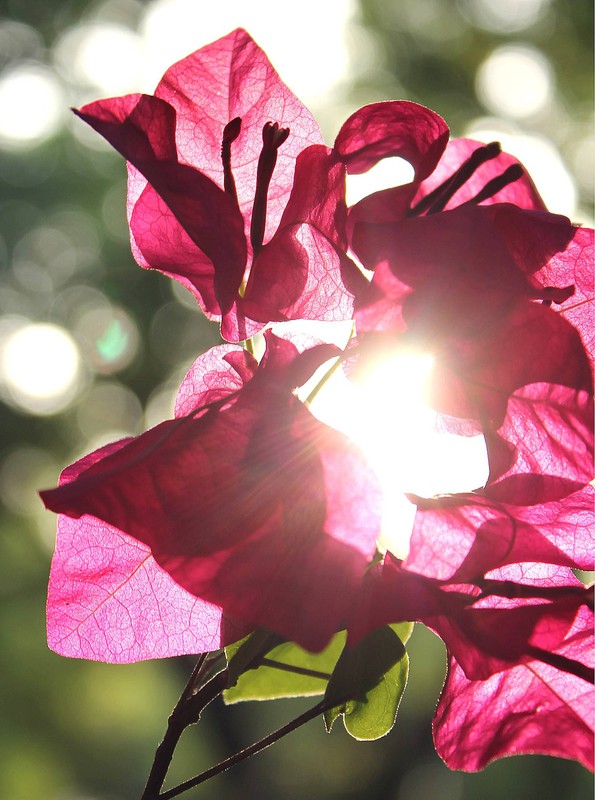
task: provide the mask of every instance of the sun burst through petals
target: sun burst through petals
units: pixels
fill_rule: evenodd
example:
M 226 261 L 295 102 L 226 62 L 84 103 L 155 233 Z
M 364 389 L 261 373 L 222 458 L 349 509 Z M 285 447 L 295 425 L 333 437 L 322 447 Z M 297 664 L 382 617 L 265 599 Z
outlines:
M 425 496 L 474 490 L 484 484 L 489 474 L 484 436 L 464 437 L 440 431 L 438 414 L 427 405 L 425 396 L 434 361 L 431 354 L 401 351 L 371 368 L 361 381 L 355 382 L 348 379 L 341 368 L 335 369 L 311 402 L 310 409 L 317 418 L 347 435 L 363 450 L 378 475 L 384 495 L 383 530 L 378 544 L 380 549 L 390 551 L 402 558 L 407 555 L 416 507 L 405 495 L 409 493 Z

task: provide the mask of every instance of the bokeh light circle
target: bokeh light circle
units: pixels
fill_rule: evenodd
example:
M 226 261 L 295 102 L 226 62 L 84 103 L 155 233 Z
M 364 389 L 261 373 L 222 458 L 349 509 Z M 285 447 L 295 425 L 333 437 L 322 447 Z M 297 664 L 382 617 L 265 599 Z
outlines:
M 77 345 L 65 328 L 49 323 L 23 323 L 7 336 L 0 346 L 0 380 L 12 403 L 24 411 L 37 415 L 47 415 L 57 413 L 65 409 L 75 397 L 81 385 L 81 362 Z
M 64 33 L 55 45 L 54 52 L 56 66 L 65 79 L 108 96 L 123 94 L 138 89 L 141 81 L 143 61 L 143 47 L 139 35 L 123 25 L 105 22 L 95 22 L 75 26 Z
M 125 310 L 107 303 L 102 306 L 88 308 L 81 313 L 74 326 L 76 334 L 84 353 L 87 362 L 95 372 L 102 374 L 110 374 L 120 371 L 129 365 L 137 354 L 140 344 L 140 336 L 137 325 Z
M 547 107 L 553 95 L 553 75 L 550 62 L 542 52 L 528 45 L 515 44 L 497 47 L 480 66 L 476 76 L 476 89 L 479 98 L 490 111 L 517 119 L 523 119 L 536 115 Z
M 0 118 L 0 143 L 9 149 L 14 148 L 35 146 L 51 136 L 60 128 L 66 113 L 66 104 L 61 84 L 53 72 L 43 64 L 34 62 L 23 62 L 5 70 L 0 76 L 0 107 L 2 111 Z
M 486 30 L 502 34 L 509 34 L 529 28 L 545 15 L 551 4 L 551 0 L 467 0 L 463 5 L 463 13 L 470 18 L 473 24 Z

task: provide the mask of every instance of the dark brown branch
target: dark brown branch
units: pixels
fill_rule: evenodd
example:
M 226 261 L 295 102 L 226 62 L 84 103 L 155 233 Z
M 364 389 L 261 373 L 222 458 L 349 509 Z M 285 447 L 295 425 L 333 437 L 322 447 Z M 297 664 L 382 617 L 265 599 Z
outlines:
M 262 739 L 205 771 L 199 775 L 159 795 L 159 800 L 169 800 L 198 785 L 214 777 L 253 755 L 263 750 L 304 724 L 308 722 L 326 710 L 328 703 L 323 700 L 313 707 L 282 727 Z
M 152 767 L 141 800 L 157 800 L 172 760 L 175 749 L 184 730 L 190 725 L 196 723 L 205 707 L 227 687 L 227 670 L 218 673 L 195 693 L 194 688 L 198 679 L 202 673 L 203 667 L 209 663 L 201 656 L 184 691 L 169 718 L 166 732 L 162 741 L 156 751 Z

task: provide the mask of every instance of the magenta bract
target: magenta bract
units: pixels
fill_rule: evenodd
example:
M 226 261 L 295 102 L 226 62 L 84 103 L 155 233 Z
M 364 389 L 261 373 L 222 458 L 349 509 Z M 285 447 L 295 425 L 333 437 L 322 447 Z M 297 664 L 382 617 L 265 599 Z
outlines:
M 375 478 L 360 453 L 345 437 L 317 421 L 291 392 L 297 381 L 304 381 L 317 365 L 309 352 L 299 356 L 291 344 L 269 334 L 267 354 L 259 367 L 242 349 L 223 346 L 198 359 L 181 387 L 175 418 L 91 458 L 92 463 L 57 489 L 42 493 L 45 504 L 51 509 L 72 518 L 89 520 L 99 541 L 105 536 L 105 548 L 122 531 L 148 547 L 153 558 L 176 582 L 195 597 L 219 607 L 209 615 L 215 624 L 222 612 L 236 622 L 231 635 L 211 630 L 211 641 L 237 640 L 237 630 L 265 626 L 312 650 L 321 649 L 341 625 L 374 551 L 379 530 L 380 496 Z M 84 569 L 90 551 L 59 543 L 68 549 L 72 569 Z M 114 562 L 125 579 L 129 565 L 119 563 L 118 548 L 111 550 Z M 98 591 L 104 592 L 102 572 L 97 573 Z M 319 359 L 328 359 L 328 348 L 322 347 Z M 58 563 L 52 581 L 61 580 Z M 102 657 L 109 661 L 112 653 L 105 649 Z M 63 595 L 57 602 L 69 602 Z
M 152 95 L 132 95 L 91 103 L 75 113 L 97 130 L 127 159 L 129 171 L 128 212 L 133 253 L 140 266 L 157 269 L 176 278 L 194 293 L 207 316 L 221 321 L 222 336 L 232 342 L 248 338 L 270 321 L 300 318 L 333 320 L 351 318 L 354 292 L 363 287 L 363 276 L 346 254 L 345 168 L 339 154 L 325 147 L 318 126 L 309 112 L 280 79 L 265 55 L 245 31 L 237 30 L 170 67 Z
M 350 623 L 350 634 L 354 642 L 376 625 L 413 619 L 423 622 L 444 640 L 449 654 L 449 671 L 434 720 L 434 735 L 437 751 L 451 768 L 472 771 L 480 769 L 495 758 L 522 753 L 542 753 L 575 759 L 592 768 L 594 695 L 592 686 L 594 661 L 592 643 L 593 611 L 592 594 L 565 568 L 527 562 L 492 571 L 469 582 L 457 575 L 450 579 L 436 579 L 417 574 L 413 558 L 404 563 L 389 557 L 369 573 Z M 440 559 L 440 541 L 434 553 L 434 560 Z
M 451 656 L 446 681 L 437 709 L 433 727 L 436 750 L 450 768 L 471 771 L 480 770 L 492 761 L 503 756 L 538 753 L 575 759 L 588 769 L 593 769 L 593 725 L 594 707 L 592 686 L 583 678 L 551 664 L 535 659 L 496 673 L 485 680 L 469 680 L 456 660 Z M 562 664 L 568 656 L 593 669 L 593 613 L 584 606 L 577 614 L 564 639 L 556 648 L 554 654 Z

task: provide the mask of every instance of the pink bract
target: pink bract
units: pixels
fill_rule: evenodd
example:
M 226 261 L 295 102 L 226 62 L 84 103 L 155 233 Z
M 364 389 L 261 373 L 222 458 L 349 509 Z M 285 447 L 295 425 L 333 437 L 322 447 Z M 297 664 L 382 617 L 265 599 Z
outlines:
M 127 159 L 129 172 L 128 213 L 133 254 L 141 266 L 157 269 L 176 278 L 194 293 L 206 315 L 221 322 L 222 336 L 232 342 L 248 338 L 270 321 L 297 318 L 339 320 L 352 317 L 353 293 L 364 285 L 362 274 L 346 254 L 344 183 L 345 169 L 339 154 L 325 147 L 318 126 L 308 110 L 282 82 L 265 55 L 245 31 L 239 29 L 170 66 L 152 95 L 133 95 L 95 102 L 75 112 L 110 142 Z
M 518 562 L 535 561 L 591 571 L 595 568 L 594 540 L 592 526 L 593 488 L 588 485 L 581 490 L 557 500 L 535 505 L 514 505 L 495 501 L 479 494 L 447 495 L 428 499 L 416 498 L 418 508 L 412 534 L 410 553 L 406 560 L 406 567 L 413 571 L 439 580 L 460 581 L 472 581 L 491 569 Z
M 593 607 L 591 590 L 584 587 L 568 568 L 535 563 L 512 564 L 466 582 L 463 576 L 437 580 L 414 572 L 407 565 L 387 555 L 384 564 L 370 571 L 350 622 L 350 635 L 354 643 L 373 626 L 412 619 L 423 622 L 444 640 L 449 656 L 449 671 L 434 720 L 435 747 L 450 768 L 468 771 L 479 770 L 495 758 L 522 753 L 539 753 L 574 758 L 592 770 L 594 690 L 593 685 Z
M 426 217 L 406 219 L 399 222 L 366 227 L 366 245 L 355 233 L 360 255 L 373 250 L 376 269 L 367 297 L 363 298 L 356 317 L 359 336 L 384 333 L 430 352 L 437 358 L 432 401 L 437 409 L 449 415 L 478 420 L 485 428 L 501 424 L 509 396 L 525 385 L 543 382 L 591 392 L 591 365 L 578 331 L 559 313 L 548 307 L 551 297 L 565 303 L 575 289 L 565 284 L 565 273 L 560 277 L 558 290 L 539 286 L 533 277 L 539 263 L 546 263 L 550 253 L 574 235 L 571 225 L 561 225 L 556 216 L 552 225 L 542 220 L 540 246 L 532 250 L 531 263 L 510 247 L 499 225 L 501 206 L 471 206 Z M 560 242 L 560 228 L 565 231 Z
M 486 145 L 466 139 L 447 142 L 448 131 L 442 119 L 420 105 L 401 103 L 405 121 L 396 148 L 373 152 L 373 159 L 398 154 L 411 162 L 416 173 L 413 182 L 368 196 L 349 210 L 350 244 L 364 265 L 375 272 L 369 290 L 357 297 L 356 321 L 359 338 L 385 335 L 433 353 L 438 361 L 432 400 L 438 409 L 451 416 L 475 420 L 484 431 L 501 426 L 509 396 L 522 387 L 535 383 L 557 384 L 579 391 L 592 392 L 592 354 L 584 348 L 592 341 L 592 271 L 593 233 L 573 225 L 566 218 L 547 213 L 534 185 L 518 161 L 501 152 L 497 143 Z M 354 129 L 394 104 L 379 104 L 357 111 L 345 127 Z
M 450 657 L 446 682 L 436 712 L 433 727 L 436 750 L 450 768 L 471 771 L 480 770 L 492 761 L 503 756 L 540 753 L 558 757 L 575 759 L 587 769 L 593 770 L 593 718 L 595 709 L 593 687 L 583 678 L 537 659 L 511 667 L 482 680 L 469 680 L 454 657 Z M 561 664 L 568 654 L 593 669 L 593 612 L 583 607 L 577 614 L 564 639 L 552 654 L 560 657 Z
M 237 640 L 237 630 L 264 626 L 314 651 L 323 647 L 341 625 L 374 552 L 379 529 L 380 497 L 376 481 L 359 452 L 340 434 L 317 421 L 291 392 L 330 354 L 323 346 L 318 357 L 309 352 L 299 355 L 290 343 L 267 334 L 267 352 L 259 367 L 241 348 L 220 347 L 198 359 L 182 386 L 176 410 L 178 417 L 92 458 L 93 464 L 79 471 L 76 478 L 42 494 L 46 506 L 68 517 L 91 519 L 97 541 L 104 541 L 124 581 L 129 568 L 110 544 L 115 535 L 128 543 L 130 535 L 141 543 L 140 550 L 148 558 L 147 545 L 155 562 L 194 598 L 217 607 L 208 618 L 216 624 L 209 642 L 219 644 Z M 90 560 L 90 550 L 75 543 L 65 545 L 74 571 Z M 215 628 L 221 612 L 236 623 L 231 637 Z M 113 578 L 98 571 L 96 592 L 105 593 L 102 584 Z M 61 611 L 72 598 L 60 594 Z M 102 656 L 109 661 L 113 653 L 105 646 Z M 100 546 L 96 558 L 102 563 L 106 555 Z M 53 580 L 61 580 L 57 562 Z M 96 643 L 96 658 L 102 655 Z M 133 595 L 133 605 L 141 600 Z

